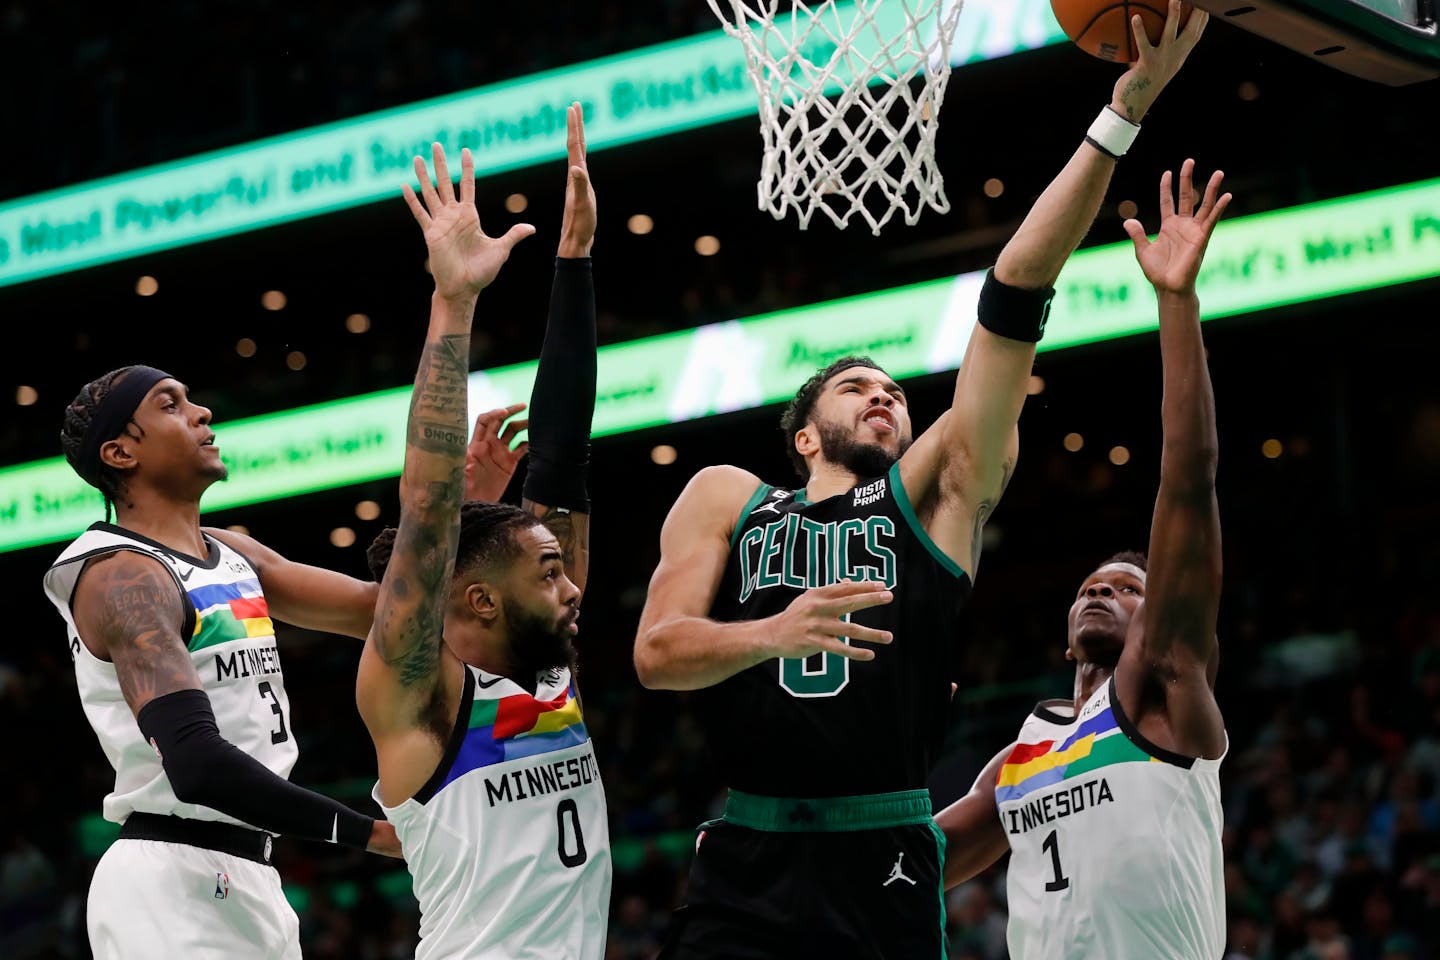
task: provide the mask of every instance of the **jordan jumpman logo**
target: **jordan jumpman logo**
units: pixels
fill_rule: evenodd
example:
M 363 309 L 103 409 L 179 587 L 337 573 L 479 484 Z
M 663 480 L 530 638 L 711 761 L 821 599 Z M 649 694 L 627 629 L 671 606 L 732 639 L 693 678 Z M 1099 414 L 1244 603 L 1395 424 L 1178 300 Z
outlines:
M 897 880 L 903 880 L 911 885 L 915 885 L 915 881 L 903 873 L 902 864 L 904 853 L 900 852 L 888 878 L 882 885 L 882 887 L 888 886 Z

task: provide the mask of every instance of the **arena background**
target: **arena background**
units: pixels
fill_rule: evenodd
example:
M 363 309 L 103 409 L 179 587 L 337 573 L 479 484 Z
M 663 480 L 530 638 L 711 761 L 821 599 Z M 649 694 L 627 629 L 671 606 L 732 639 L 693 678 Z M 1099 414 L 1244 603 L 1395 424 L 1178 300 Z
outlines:
M 1205 324 L 1219 411 L 1225 571 L 1219 692 L 1233 746 L 1225 767 L 1227 882 L 1233 957 L 1424 959 L 1440 955 L 1440 394 L 1434 370 L 1440 286 L 1431 279 L 1214 320 Z M 716 24 L 700 0 L 602 0 L 541 10 L 513 3 L 251 3 L 112 5 L 78 16 L 62 4 L 0 3 L 0 114 L 5 132 L 0 201 L 709 30 Z M 591 153 L 601 219 L 594 255 L 602 345 L 986 267 L 1080 138 L 1119 72 L 1063 43 L 955 70 L 943 110 L 939 153 L 953 212 L 872 233 L 775 221 L 753 208 L 760 147 L 754 116 Z M 56 456 L 61 409 L 83 382 L 120 364 L 144 361 L 173 371 L 213 410 L 222 445 L 227 421 L 407 384 L 422 340 L 430 278 L 397 182 L 393 200 L 0 288 L 5 349 L 0 466 Z M 1021 424 L 1021 466 L 994 520 L 961 642 L 965 651 L 950 735 L 931 787 L 938 807 L 959 795 L 1038 697 L 1068 694 L 1072 678 L 1061 657 L 1065 614 L 1078 579 L 1103 556 L 1145 544 L 1158 469 L 1159 364 L 1154 334 L 1042 354 Z M 579 641 L 589 723 L 607 781 L 617 870 L 609 957 L 648 958 L 682 887 L 693 825 L 713 813 L 721 795 L 685 696 L 639 688 L 629 652 L 664 513 L 697 468 L 735 462 L 779 483 L 791 482 L 774 406 L 597 439 L 593 451 L 594 561 Z M 1149 116 L 1085 245 L 1124 240 L 1118 204 L 1129 199 L 1153 228 L 1159 172 L 1193 155 L 1202 174 L 1222 167 L 1235 197 L 1227 219 L 1434 177 L 1438 154 L 1427 143 L 1440 103 L 1436 81 L 1395 88 L 1357 79 L 1218 22 Z M 61 625 L 39 587 L 57 543 L 0 553 L 8 612 L 0 659 L 0 724 L 6 747 L 0 806 L 0 956 L 85 957 L 84 895 L 95 861 L 115 832 L 97 815 L 111 773 L 79 709 Z M 277 854 L 309 957 L 410 957 L 417 914 L 399 863 L 285 840 Z M 537 355 L 562 204 L 563 164 L 549 160 L 480 181 L 481 221 L 496 228 L 522 218 L 538 226 L 482 301 L 472 360 L 478 370 Z M 374 758 L 352 703 L 357 643 L 281 627 L 279 636 L 301 755 L 293 779 L 368 810 Z M 363 547 L 397 512 L 394 479 L 224 510 L 206 522 L 240 525 L 289 557 L 364 576 Z M 952 957 L 1004 956 L 1003 864 L 949 897 Z M 951 373 L 908 381 L 916 422 L 926 424 L 948 404 Z M 1399 238 L 1340 223 L 1337 242 L 1382 255 Z M 1429 239 L 1416 234 L 1440 275 L 1440 229 Z M 626 229 L 633 214 L 654 218 L 647 235 Z M 348 333 L 346 316 L 368 315 L 368 332 Z M 356 518 L 360 500 L 379 503 L 378 519 Z M 261 295 L 282 290 L 284 309 L 265 310 Z M 352 546 L 332 545 L 336 527 L 354 530 Z M 713 256 L 696 252 L 702 234 L 719 240 Z M 523 215 L 506 212 L 506 197 L 526 196 Z M 139 277 L 155 277 L 158 292 L 137 296 Z M 656 463 L 658 445 L 674 447 L 673 463 Z M 797 354 L 795 384 L 815 365 Z

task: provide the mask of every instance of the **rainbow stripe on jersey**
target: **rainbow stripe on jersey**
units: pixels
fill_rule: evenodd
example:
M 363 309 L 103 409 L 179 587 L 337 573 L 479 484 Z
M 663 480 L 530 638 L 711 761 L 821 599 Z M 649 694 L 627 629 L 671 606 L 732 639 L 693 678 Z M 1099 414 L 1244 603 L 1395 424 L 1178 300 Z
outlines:
M 268 613 L 268 606 L 257 578 L 249 578 L 228 583 L 206 584 L 187 589 L 187 593 L 196 613 L 196 622 L 188 647 L 191 652 L 232 640 L 274 636 L 274 627 Z
M 512 760 L 538 755 L 585 743 L 590 739 L 581 714 L 573 679 L 567 688 L 552 700 L 540 700 L 525 692 L 492 699 L 476 698 L 472 704 L 468 726 L 454 761 L 440 789 L 473 770 Z
M 997 775 L 995 795 L 997 803 L 1020 799 L 1034 791 L 1106 766 L 1131 762 L 1162 762 L 1134 744 L 1120 729 L 1111 705 L 1084 722 L 1066 740 L 1016 744 Z

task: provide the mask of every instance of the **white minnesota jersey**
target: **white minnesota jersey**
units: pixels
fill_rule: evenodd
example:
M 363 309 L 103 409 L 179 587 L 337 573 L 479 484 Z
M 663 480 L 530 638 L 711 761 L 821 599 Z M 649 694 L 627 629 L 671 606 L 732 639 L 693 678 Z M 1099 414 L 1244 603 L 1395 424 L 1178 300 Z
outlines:
M 243 823 L 210 808 L 181 802 L 175 797 L 155 750 L 146 742 L 122 694 L 113 663 L 95 657 L 80 639 L 70 604 L 86 560 L 125 549 L 158 559 L 174 579 L 185 606 L 184 624 L 178 624 L 211 705 L 222 737 L 281 777 L 287 778 L 299 754 L 289 723 L 290 713 L 272 624 L 256 572 L 244 556 L 207 536 L 208 557 L 203 560 L 177 553 L 152 540 L 112 524 L 96 523 L 67 547 L 44 577 L 46 593 L 65 621 L 82 706 L 116 775 L 114 790 L 104 799 L 103 813 L 107 820 L 122 823 L 134 812 Z
M 585 726 L 569 670 L 547 671 L 533 696 L 513 681 L 466 666 L 464 693 L 451 739 L 434 776 L 415 796 L 393 808 L 381 806 L 399 836 L 422 913 L 416 960 L 447 958 L 544 958 L 548 960 L 598 960 L 604 955 L 612 871 L 605 800 L 591 740 Z
M 996 780 L 995 799 L 1012 852 L 1008 868 L 1009 952 L 1013 960 L 1076 960 L 1103 957 L 1109 960 L 1217 960 L 1225 945 L 1225 907 L 1221 837 L 1223 819 L 1218 774 L 1221 760 L 1183 757 L 1147 742 L 1123 713 L 1114 693 L 1114 677 L 1087 700 L 1077 717 L 1070 701 L 1044 701 L 1027 719 Z

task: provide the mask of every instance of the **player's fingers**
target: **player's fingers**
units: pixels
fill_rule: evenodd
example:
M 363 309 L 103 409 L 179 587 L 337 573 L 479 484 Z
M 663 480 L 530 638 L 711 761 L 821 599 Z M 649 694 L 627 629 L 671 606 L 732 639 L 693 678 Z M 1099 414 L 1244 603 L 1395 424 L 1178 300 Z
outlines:
M 416 156 L 413 160 L 414 168 L 421 188 L 420 193 L 423 198 L 427 209 L 432 215 L 438 211 L 440 204 L 439 197 L 430 179 L 429 173 L 423 158 Z
M 572 104 L 576 119 L 580 150 L 580 160 L 583 165 L 588 155 L 588 149 L 584 127 L 583 106 L 577 101 Z
M 528 453 L 529 443 L 528 441 L 523 441 L 512 450 L 512 454 L 517 460 Z
M 529 423 L 529 419 L 516 419 L 507 423 L 500 439 L 508 448 L 518 433 L 528 428 Z
M 433 142 L 432 147 L 432 156 L 435 169 L 437 190 L 440 197 L 445 203 L 454 203 L 455 195 L 444 150 L 440 142 Z
M 503 410 L 499 408 L 481 412 L 476 418 L 472 432 L 471 443 L 482 441 L 494 435 L 503 419 Z
M 521 223 L 512 227 L 499 239 L 505 246 L 507 250 L 511 250 L 522 240 L 536 232 L 534 225 Z
M 474 185 L 474 164 L 473 155 L 468 148 L 463 148 L 461 153 L 462 167 L 462 173 L 460 183 L 460 201 L 468 205 L 474 203 L 475 190 Z
M 811 592 L 817 597 L 824 599 L 835 599 L 857 594 L 871 592 L 885 589 L 884 584 L 876 581 L 854 580 L 843 580 L 821 587 L 813 588 Z
M 1194 160 L 1190 157 L 1183 161 L 1180 174 L 1178 211 L 1180 215 L 1188 217 L 1194 215 L 1195 205 L 1195 195 L 1193 181 Z
M 1124 221 L 1123 228 L 1132 241 L 1136 250 L 1137 255 L 1145 250 L 1151 244 L 1142 224 L 1137 220 L 1132 218 Z
M 1170 0 L 1167 11 L 1164 35 L 1173 40 L 1179 35 L 1180 25 L 1181 0 Z
M 1198 219 L 1207 219 L 1212 212 L 1223 178 L 1223 172 L 1216 170 L 1211 176 L 1207 184 L 1201 204 L 1195 214 Z
M 837 635 L 868 643 L 883 644 L 890 644 L 893 640 L 893 633 L 887 631 L 869 627 L 849 621 L 838 621 L 829 631 Z
M 1184 27 L 1184 32 L 1190 46 L 1193 47 L 1200 38 L 1211 19 L 1211 15 L 1208 11 L 1197 8 L 1192 8 L 1190 16 Z
M 579 126 L 579 120 L 574 104 L 567 108 L 567 159 L 569 164 L 573 166 L 581 162 L 583 158 L 583 150 Z
M 403 183 L 401 188 L 403 196 L 417 222 L 424 228 L 429 226 L 431 218 L 424 208 L 412 187 L 407 183 Z
M 1205 221 L 1206 228 L 1211 229 L 1220 218 L 1232 200 L 1232 194 L 1227 192 L 1218 199 L 1214 207 Z
M 1168 169 L 1162 173 L 1160 184 L 1160 207 L 1162 224 L 1176 213 L 1172 188 L 1172 172 Z
M 1144 27 L 1141 15 L 1136 14 L 1131 17 L 1130 25 L 1133 41 L 1137 54 L 1142 56 L 1144 52 L 1155 48 L 1149 42 L 1148 35 Z
M 826 605 L 826 610 L 836 615 L 843 615 L 890 603 L 893 599 L 893 593 L 888 590 L 881 589 L 866 593 L 849 596 L 839 600 L 833 601 Z
M 874 660 L 875 652 L 869 648 L 852 646 L 830 637 L 826 637 L 816 641 L 816 646 L 822 651 L 835 654 L 848 659 L 862 661 Z

